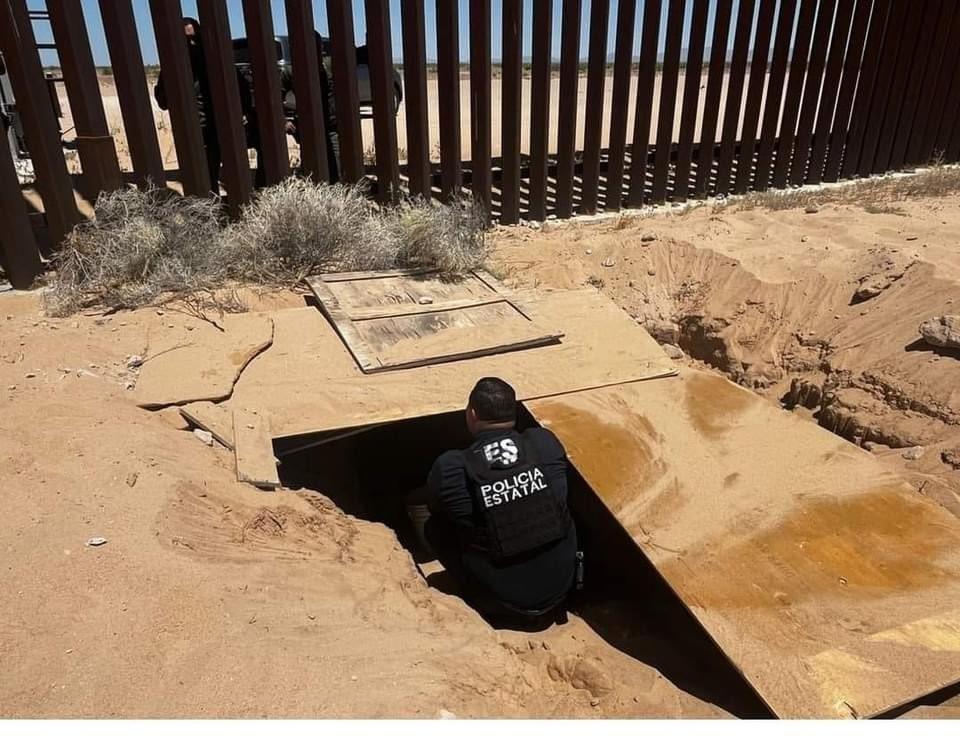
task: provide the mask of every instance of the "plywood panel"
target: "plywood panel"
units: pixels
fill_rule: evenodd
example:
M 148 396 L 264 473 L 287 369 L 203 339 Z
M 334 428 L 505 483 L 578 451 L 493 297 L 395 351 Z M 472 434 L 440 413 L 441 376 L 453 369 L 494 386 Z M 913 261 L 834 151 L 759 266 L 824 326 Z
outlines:
M 406 368 L 543 345 L 557 341 L 563 333 L 547 331 L 505 297 L 494 280 L 480 272 L 449 281 L 434 273 L 417 273 L 398 271 L 392 275 L 379 274 L 373 277 L 317 276 L 307 279 L 320 304 L 364 372 Z
M 870 454 L 716 376 L 684 370 L 680 378 L 637 383 L 527 402 L 526 407 L 564 443 L 572 462 L 688 608 L 774 712 L 781 717 L 868 718 L 960 680 L 960 521 L 883 468 Z
M 274 345 L 243 372 L 230 400 L 231 405 L 260 407 L 269 410 L 275 439 L 461 410 L 476 379 L 495 374 L 513 383 L 521 400 L 600 386 L 673 374 L 676 368 L 656 342 L 621 309 L 597 291 L 574 291 L 547 293 L 517 292 L 513 299 L 544 328 L 562 330 L 565 334 L 561 343 L 528 350 L 399 371 L 364 374 L 322 314 L 312 307 L 274 313 L 275 331 Z
M 280 487 L 277 465 L 273 452 L 269 418 L 260 413 L 236 408 L 233 412 L 233 426 L 235 442 L 235 453 L 237 477 L 238 481 L 249 483 L 259 488 L 272 489 Z
M 218 401 L 229 396 L 238 377 L 252 359 L 270 346 L 273 338 L 273 322 L 269 315 L 262 313 L 226 315 L 219 323 L 198 321 L 188 330 L 175 326 L 176 316 L 159 319 L 148 333 L 148 346 L 133 395 L 138 406 L 151 408 L 202 401 Z

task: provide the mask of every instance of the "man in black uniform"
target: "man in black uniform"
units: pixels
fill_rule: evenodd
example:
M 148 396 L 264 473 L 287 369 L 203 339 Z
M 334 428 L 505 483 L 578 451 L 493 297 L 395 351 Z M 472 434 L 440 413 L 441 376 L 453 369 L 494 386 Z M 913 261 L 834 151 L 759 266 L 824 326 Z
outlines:
M 508 612 L 537 616 L 560 605 L 573 585 L 577 566 L 577 534 L 567 507 L 567 458 L 560 441 L 548 430 L 534 427 L 521 433 L 516 430 L 516 401 L 514 389 L 500 378 L 481 378 L 471 393 L 466 411 L 467 427 L 475 440 L 468 449 L 445 452 L 436 460 L 428 476 L 429 516 L 423 527 L 423 538 L 437 557 L 461 583 L 467 596 L 483 604 L 491 601 Z M 416 524 L 416 511 L 410 513 Z
M 193 82 L 193 92 L 198 114 L 206 158 L 211 190 L 215 195 L 219 196 L 219 181 L 221 161 L 221 150 L 217 132 L 207 67 L 200 34 L 200 24 L 195 18 L 183 17 L 184 33 L 187 43 Z M 163 110 L 168 110 L 168 103 L 162 70 L 154 89 L 154 96 L 158 106 Z

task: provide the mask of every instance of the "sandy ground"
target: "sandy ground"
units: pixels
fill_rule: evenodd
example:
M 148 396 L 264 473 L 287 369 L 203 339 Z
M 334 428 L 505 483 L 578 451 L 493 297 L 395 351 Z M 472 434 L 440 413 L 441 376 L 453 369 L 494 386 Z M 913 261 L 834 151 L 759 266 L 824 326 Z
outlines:
M 661 340 L 678 344 L 693 362 L 716 369 L 884 457 L 894 467 L 906 472 L 917 488 L 960 514 L 960 469 L 947 459 L 960 459 L 960 353 L 928 346 L 919 338 L 918 327 L 925 319 L 958 311 L 960 295 L 960 195 L 899 201 L 870 189 L 854 202 L 831 202 L 828 195 L 808 194 L 803 207 L 776 210 L 779 199 L 769 199 L 769 206 L 709 207 L 618 219 L 600 224 L 548 224 L 541 229 L 501 228 L 495 239 L 497 270 L 516 284 L 565 288 L 590 285 L 601 288 Z M 856 301 L 856 291 L 871 289 L 880 293 L 864 301 Z
M 37 293 L 0 293 L 0 555 L 0 668 L 0 716 L 272 717 L 421 716 L 710 717 L 752 712 L 722 681 L 722 673 L 656 617 L 666 608 L 648 593 L 622 592 L 594 597 L 565 624 L 535 634 L 494 629 L 458 599 L 427 585 L 392 529 L 344 514 L 331 500 L 305 491 L 260 492 L 235 482 L 232 454 L 200 443 L 174 411 L 148 412 L 134 407 L 129 387 L 136 378 L 125 359 L 144 350 L 148 325 L 163 317 L 186 317 L 171 310 L 47 319 Z M 797 379 L 807 386 L 797 409 L 872 448 L 925 492 L 960 514 L 960 477 L 942 453 L 960 444 L 957 355 L 916 346 L 918 323 L 960 302 L 960 195 L 875 205 L 818 204 L 817 210 L 701 209 L 593 224 L 572 223 L 500 230 L 491 236 L 495 268 L 515 283 L 565 288 L 597 286 L 704 369 L 718 369 L 778 401 Z M 889 287 L 861 305 L 849 302 L 864 280 Z M 265 310 L 300 305 L 301 299 L 286 293 L 256 303 Z M 904 447 L 923 446 L 919 459 L 904 459 Z M 98 548 L 84 543 L 97 535 L 109 541 Z
M 238 717 L 719 716 L 725 711 L 679 688 L 655 666 L 687 667 L 677 678 L 699 676 L 666 637 L 646 630 L 651 614 L 613 597 L 563 625 L 533 634 L 493 629 L 457 598 L 428 587 L 391 529 L 347 516 L 323 496 L 285 491 L 267 494 L 236 483 L 232 453 L 200 443 L 174 412 L 149 413 L 133 406 L 125 359 L 144 350 L 147 325 L 161 316 L 153 309 L 107 317 L 81 315 L 63 321 L 43 318 L 37 294 L 0 294 L 0 487 L 2 491 L 0 661 L 0 717 Z M 296 296 L 261 303 L 265 309 L 298 304 Z M 109 541 L 98 548 L 84 545 L 98 535 Z

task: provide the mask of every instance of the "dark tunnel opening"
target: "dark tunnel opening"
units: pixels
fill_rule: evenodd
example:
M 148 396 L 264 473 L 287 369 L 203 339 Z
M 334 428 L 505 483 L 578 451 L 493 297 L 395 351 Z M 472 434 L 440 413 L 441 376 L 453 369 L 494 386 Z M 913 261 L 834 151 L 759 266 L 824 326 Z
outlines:
M 569 473 L 569 506 L 576 522 L 581 549 L 585 552 L 584 590 L 572 593 L 566 609 L 586 622 L 608 644 L 646 664 L 656 668 L 675 685 L 742 718 L 770 717 L 767 707 L 686 608 L 571 463 Z M 471 444 L 461 412 L 416 418 L 335 435 L 332 439 L 296 451 L 304 442 L 286 441 L 287 449 L 277 444 L 283 486 L 323 493 L 350 515 L 389 526 L 417 561 L 416 540 L 404 507 L 405 494 L 423 485 L 433 461 L 444 451 Z M 440 570 L 428 574 L 428 584 L 445 592 L 456 593 Z M 535 426 L 536 422 L 522 407 L 517 429 Z

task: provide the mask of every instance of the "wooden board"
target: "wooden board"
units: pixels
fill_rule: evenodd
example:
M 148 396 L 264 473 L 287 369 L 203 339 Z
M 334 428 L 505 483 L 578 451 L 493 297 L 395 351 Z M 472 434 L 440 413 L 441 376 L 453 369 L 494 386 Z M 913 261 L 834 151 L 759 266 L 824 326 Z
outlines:
M 234 449 L 233 416 L 223 405 L 205 401 L 193 403 L 180 407 L 179 412 L 189 423 L 210 433 L 217 441 L 230 450 Z
M 960 720 L 960 707 L 954 706 L 944 705 L 942 706 L 918 706 L 898 717 L 899 720 Z
M 363 371 L 367 373 L 407 368 L 535 347 L 557 342 L 563 333 L 546 331 L 510 300 L 490 277 L 483 273 L 474 273 L 455 279 L 446 279 L 432 271 L 392 271 L 388 272 L 325 275 L 310 277 L 308 282 L 320 304 Z
M 277 328 L 273 346 L 245 370 L 235 387 L 228 405 L 269 409 L 275 439 L 345 429 L 408 418 L 462 410 L 476 379 L 496 374 L 513 383 L 520 398 L 533 398 L 606 385 L 675 374 L 675 366 L 656 342 L 614 303 L 597 291 L 550 292 L 516 292 L 513 300 L 546 328 L 565 331 L 563 342 L 549 346 L 412 369 L 364 374 L 326 318 L 315 308 L 294 309 L 273 313 Z
M 876 716 L 960 680 L 960 521 L 887 470 L 867 452 L 717 376 L 684 370 L 679 378 L 625 385 L 526 402 L 528 410 L 563 441 L 573 464 L 712 638 L 777 716 L 839 718 Z
M 277 464 L 273 451 L 269 419 L 262 412 L 258 413 L 246 410 L 237 409 L 233 410 L 233 426 L 235 442 L 235 453 L 237 476 L 238 481 L 249 483 L 259 488 L 272 489 L 280 487 L 280 482 L 277 470 Z
M 198 401 L 218 401 L 230 396 L 235 382 L 248 363 L 257 355 L 269 347 L 273 339 L 273 320 L 263 312 L 226 316 L 216 324 L 181 315 L 167 314 L 148 332 L 148 347 L 134 391 L 134 400 L 138 406 L 149 408 L 185 404 Z

